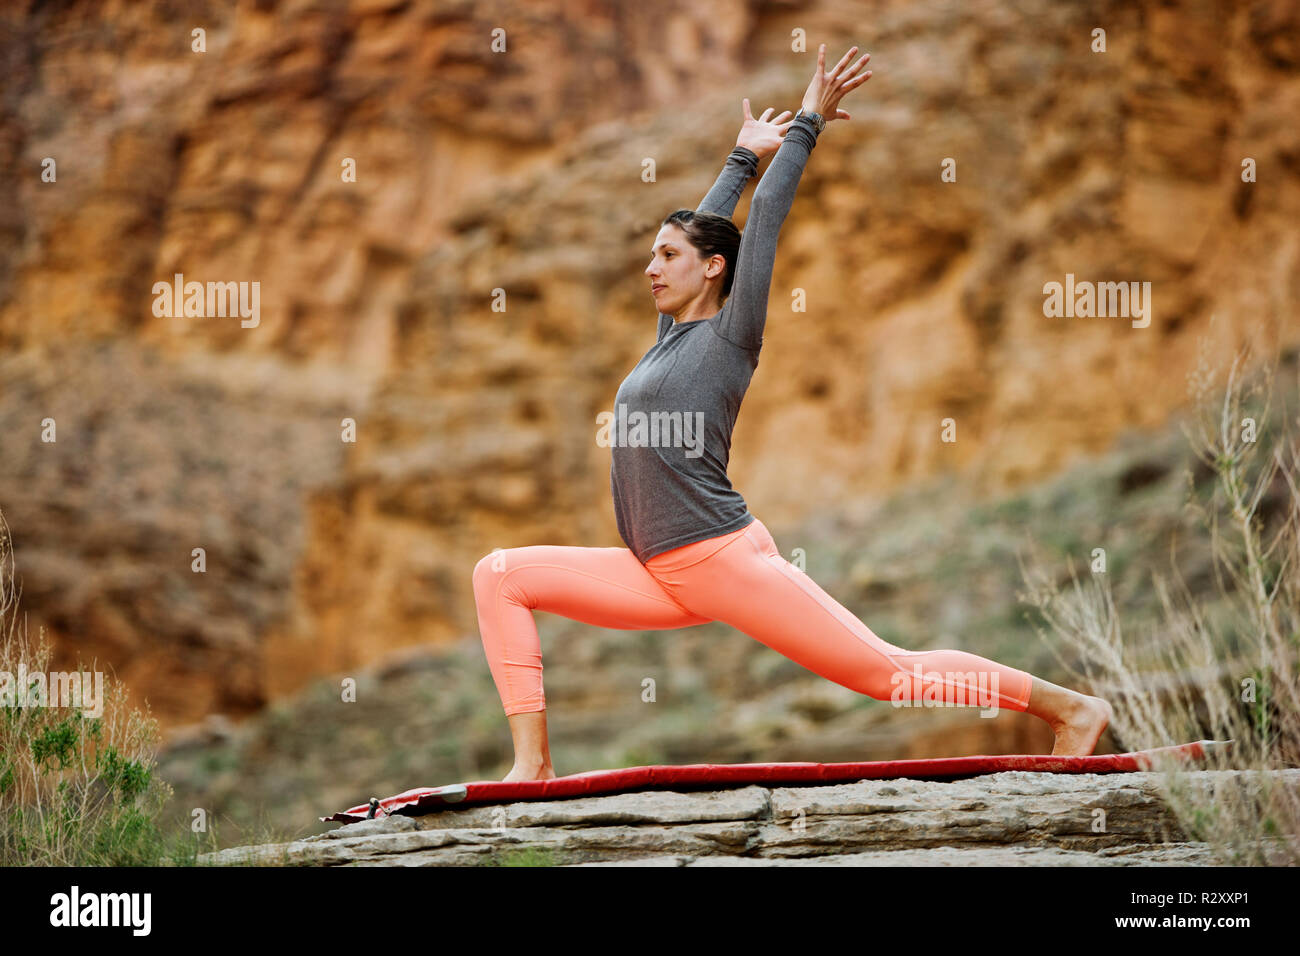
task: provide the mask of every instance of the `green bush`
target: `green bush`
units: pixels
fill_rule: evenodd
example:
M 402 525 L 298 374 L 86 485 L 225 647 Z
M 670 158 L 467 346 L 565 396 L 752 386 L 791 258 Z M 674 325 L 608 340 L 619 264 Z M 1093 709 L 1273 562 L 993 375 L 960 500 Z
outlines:
M 19 629 L 10 535 L 0 513 L 0 669 L 7 677 L 5 694 L 0 700 L 0 866 L 95 866 L 192 864 L 199 848 L 188 832 L 167 840 L 156 822 L 172 788 L 154 776 L 158 724 L 147 714 L 129 706 L 127 689 L 113 677 L 104 675 L 99 716 L 87 717 L 84 707 L 58 705 L 51 692 L 28 694 L 42 685 L 36 675 L 47 675 L 52 653 L 43 629 L 37 642 L 29 641 L 25 627 Z M 26 686 L 17 686 L 17 675 L 24 669 L 31 679 Z M 95 662 L 87 668 L 78 660 L 77 673 L 95 673 Z

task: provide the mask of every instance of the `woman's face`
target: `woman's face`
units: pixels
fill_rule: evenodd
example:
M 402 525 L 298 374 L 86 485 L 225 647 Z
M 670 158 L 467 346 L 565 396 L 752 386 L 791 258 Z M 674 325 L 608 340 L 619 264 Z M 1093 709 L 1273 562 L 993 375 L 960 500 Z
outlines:
M 687 239 L 685 233 L 675 223 L 662 226 L 656 238 L 651 260 L 644 273 L 650 279 L 652 295 L 659 312 L 674 316 L 705 289 L 707 279 L 721 277 L 723 262 L 721 255 L 704 260 Z

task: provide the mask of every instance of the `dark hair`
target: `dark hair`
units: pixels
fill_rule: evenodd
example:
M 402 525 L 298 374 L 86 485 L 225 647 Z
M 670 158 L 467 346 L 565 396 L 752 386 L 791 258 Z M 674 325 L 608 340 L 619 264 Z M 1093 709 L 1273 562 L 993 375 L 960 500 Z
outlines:
M 704 259 L 720 254 L 725 258 L 721 297 L 726 298 L 731 292 L 741 233 L 730 219 L 715 214 L 687 209 L 679 209 L 668 216 L 661 225 L 673 224 L 682 229 L 690 243 Z

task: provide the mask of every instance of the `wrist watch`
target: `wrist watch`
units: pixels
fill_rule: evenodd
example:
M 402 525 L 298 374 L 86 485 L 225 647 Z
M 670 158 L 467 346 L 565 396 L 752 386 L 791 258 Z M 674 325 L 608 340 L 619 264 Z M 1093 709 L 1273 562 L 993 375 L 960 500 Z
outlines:
M 825 128 L 825 120 L 821 114 L 815 112 L 807 111 L 802 106 L 793 119 L 797 119 L 802 116 L 809 120 L 813 125 L 819 135 Z

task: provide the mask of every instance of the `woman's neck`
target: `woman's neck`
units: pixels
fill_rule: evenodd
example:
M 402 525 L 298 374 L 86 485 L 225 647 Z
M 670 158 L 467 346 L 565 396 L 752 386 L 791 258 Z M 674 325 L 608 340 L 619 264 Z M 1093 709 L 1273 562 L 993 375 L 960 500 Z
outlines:
M 710 318 L 720 312 L 722 307 L 720 304 L 714 303 L 712 305 L 702 306 L 691 305 L 680 311 L 678 315 L 674 317 L 674 323 L 676 324 Z

